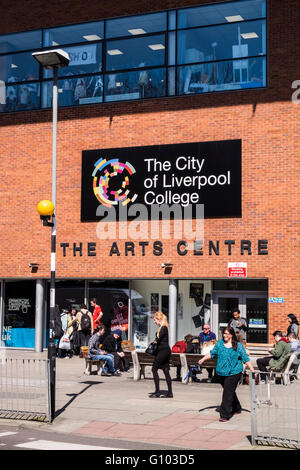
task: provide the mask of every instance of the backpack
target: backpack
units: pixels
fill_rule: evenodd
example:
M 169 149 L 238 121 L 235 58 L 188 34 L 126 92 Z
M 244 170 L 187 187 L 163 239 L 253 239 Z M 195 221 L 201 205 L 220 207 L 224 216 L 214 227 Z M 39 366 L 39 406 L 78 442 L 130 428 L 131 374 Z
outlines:
M 171 352 L 174 353 L 185 353 L 187 348 L 187 343 L 184 341 L 177 341 L 173 347 L 172 346 Z
M 87 314 L 89 313 L 82 313 L 81 322 L 81 328 L 83 332 L 91 332 L 91 320 L 89 315 Z

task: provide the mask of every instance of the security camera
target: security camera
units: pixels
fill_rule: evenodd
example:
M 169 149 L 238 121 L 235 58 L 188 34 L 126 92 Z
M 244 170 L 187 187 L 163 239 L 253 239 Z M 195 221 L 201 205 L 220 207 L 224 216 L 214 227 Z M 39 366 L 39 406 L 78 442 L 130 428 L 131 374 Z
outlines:
M 173 263 L 162 263 L 161 266 L 163 268 L 165 268 L 173 266 Z
M 39 266 L 39 264 L 37 263 L 32 263 L 34 262 L 30 263 L 29 262 L 29 267 L 31 267 L 31 268 Z

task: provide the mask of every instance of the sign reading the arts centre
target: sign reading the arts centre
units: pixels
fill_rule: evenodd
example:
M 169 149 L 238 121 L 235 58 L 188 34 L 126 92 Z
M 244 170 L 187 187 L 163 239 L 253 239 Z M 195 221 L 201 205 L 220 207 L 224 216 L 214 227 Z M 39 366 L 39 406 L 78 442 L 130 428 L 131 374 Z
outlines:
M 156 205 L 179 205 L 183 208 L 188 206 L 193 208 L 197 205 L 204 205 L 204 217 L 208 218 L 227 217 L 241 217 L 241 140 L 232 140 L 228 141 L 205 142 L 123 148 L 92 150 L 83 151 L 82 158 L 81 221 L 100 221 L 104 211 L 97 211 L 98 207 L 119 209 L 127 208 L 130 219 L 130 207 L 136 204 L 141 204 L 148 209 L 148 219 L 151 215 L 151 206 Z

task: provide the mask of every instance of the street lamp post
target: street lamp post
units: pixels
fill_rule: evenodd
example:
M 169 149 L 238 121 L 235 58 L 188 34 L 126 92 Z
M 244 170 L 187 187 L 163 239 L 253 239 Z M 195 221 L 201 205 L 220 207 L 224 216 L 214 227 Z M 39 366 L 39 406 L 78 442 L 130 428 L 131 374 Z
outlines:
M 50 403 L 50 418 L 52 422 L 55 416 L 55 393 L 56 371 L 56 357 L 55 334 L 55 318 L 56 314 L 55 297 L 55 280 L 56 258 L 56 173 L 57 151 L 57 121 L 58 99 L 58 68 L 68 66 L 70 59 L 68 53 L 60 49 L 32 53 L 32 55 L 39 63 L 43 67 L 53 70 L 53 86 L 52 109 L 53 118 L 52 121 L 52 201 L 53 209 L 52 214 L 48 213 L 43 215 L 38 208 L 40 214 L 44 224 L 45 225 L 51 226 L 51 266 L 50 289 L 50 309 L 49 332 L 48 355 L 50 371 L 50 383 L 49 387 Z M 52 215 L 52 223 L 47 222 Z

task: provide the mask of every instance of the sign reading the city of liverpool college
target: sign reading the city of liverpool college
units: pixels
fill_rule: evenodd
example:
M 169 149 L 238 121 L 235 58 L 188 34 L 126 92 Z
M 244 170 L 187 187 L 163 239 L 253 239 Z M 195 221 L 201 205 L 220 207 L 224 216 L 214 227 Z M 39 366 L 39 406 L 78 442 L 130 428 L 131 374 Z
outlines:
M 130 207 L 136 204 L 141 204 L 148 209 L 147 219 L 151 217 L 151 206 L 156 205 L 177 205 L 183 208 L 188 206 L 193 208 L 197 205 L 204 205 L 204 218 L 231 217 L 241 217 L 241 140 L 191 143 L 93 150 L 83 151 L 82 158 L 81 221 L 100 221 L 106 211 L 96 209 L 115 208 L 118 214 L 121 208 L 126 208 L 130 219 Z M 196 217 L 194 211 L 192 217 Z

